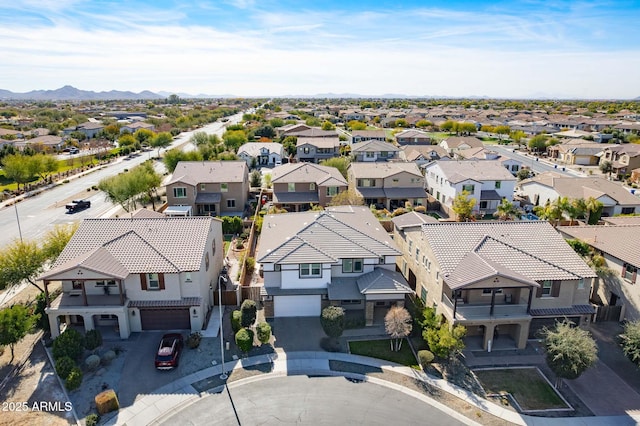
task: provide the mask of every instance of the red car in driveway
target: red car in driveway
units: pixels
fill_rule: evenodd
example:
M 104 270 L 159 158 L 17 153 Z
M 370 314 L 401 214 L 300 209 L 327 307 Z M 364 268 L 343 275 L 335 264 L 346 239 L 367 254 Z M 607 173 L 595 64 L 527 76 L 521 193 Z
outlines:
M 155 368 L 162 370 L 169 370 L 178 367 L 179 359 L 184 344 L 182 335 L 178 333 L 172 333 L 163 335 L 155 357 Z

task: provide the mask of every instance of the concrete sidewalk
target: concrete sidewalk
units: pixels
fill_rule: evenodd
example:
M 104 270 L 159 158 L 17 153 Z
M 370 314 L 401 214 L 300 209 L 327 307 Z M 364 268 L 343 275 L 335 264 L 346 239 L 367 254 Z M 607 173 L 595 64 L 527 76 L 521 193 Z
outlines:
M 415 396 L 415 392 L 379 378 L 373 378 L 357 374 L 340 372 L 331 370 L 329 361 L 334 360 L 363 365 L 401 374 L 425 382 L 457 397 L 485 412 L 517 425 L 616 425 L 634 425 L 640 423 L 640 415 L 632 416 L 543 418 L 522 415 L 481 398 L 474 394 L 441 379 L 436 379 L 411 368 L 381 360 L 343 353 L 315 352 L 295 352 L 285 353 L 280 351 L 273 354 L 258 356 L 226 363 L 226 370 L 249 369 L 255 366 L 272 364 L 270 372 L 245 378 L 228 384 L 233 387 L 273 377 L 301 374 L 336 375 L 358 378 L 396 389 Z M 122 409 L 114 416 L 104 421 L 105 425 L 136 425 L 149 424 L 171 411 L 179 410 L 207 395 L 208 391 L 199 393 L 193 385 L 211 379 L 214 384 L 221 372 L 221 366 L 214 366 L 182 378 L 138 399 L 132 406 Z M 439 408 L 449 415 L 453 410 L 443 406 Z M 440 404 L 429 399 L 429 403 Z M 472 424 L 472 419 L 466 419 Z

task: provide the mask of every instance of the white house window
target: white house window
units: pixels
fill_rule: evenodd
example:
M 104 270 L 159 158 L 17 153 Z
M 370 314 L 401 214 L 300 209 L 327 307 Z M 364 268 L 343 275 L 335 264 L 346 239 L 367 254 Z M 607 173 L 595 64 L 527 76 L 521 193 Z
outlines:
M 413 244 L 412 240 L 409 240 L 409 253 L 411 253 L 412 252 Z
M 158 290 L 160 287 L 159 277 L 157 273 L 149 273 L 148 275 L 147 273 L 148 282 L 148 286 L 147 288 L 151 290 Z
M 82 281 L 74 281 L 76 280 L 72 281 L 72 289 L 75 290 L 81 290 L 82 288 Z
M 281 271 L 281 265 L 279 264 L 275 264 L 274 267 L 274 271 L 278 272 Z
M 582 290 L 585 288 L 585 282 L 584 278 L 578 281 L 577 289 Z
M 484 288 L 482 294 L 483 296 L 492 294 L 492 289 L 490 288 Z M 501 294 L 503 293 L 503 289 L 501 288 L 496 288 L 495 290 L 495 294 Z
M 378 264 L 379 262 L 379 264 L 383 264 L 385 263 L 385 259 L 384 257 L 380 257 L 379 260 Z
M 542 296 L 551 296 L 553 283 L 552 281 L 547 280 L 543 282 L 542 291 Z
M 373 158 L 374 156 L 374 152 L 367 151 L 365 154 L 366 158 Z
M 343 273 L 353 273 L 362 272 L 363 270 L 363 259 L 343 259 L 342 264 L 342 269 Z
M 311 190 L 315 190 L 316 188 L 316 187 L 315 183 L 310 183 L 309 188 Z
M 236 207 L 236 203 L 235 199 L 228 199 L 227 202 L 227 207 L 230 208 L 234 208 Z
M 420 249 L 416 247 L 416 251 L 415 256 L 416 261 L 419 262 Z
M 203 191 L 206 189 L 206 184 L 202 183 L 200 185 L 200 190 Z
M 475 185 L 471 184 L 466 184 L 468 185 L 463 185 L 462 188 L 463 191 L 466 191 L 470 193 L 474 193 L 475 191 Z
M 481 201 L 479 205 L 479 208 L 482 209 L 486 209 L 488 205 L 488 202 L 486 201 Z
M 173 190 L 174 198 L 186 198 L 186 191 L 187 191 L 186 187 L 174 187 Z
M 295 192 L 295 183 L 288 183 L 288 192 Z
M 338 188 L 335 186 L 331 186 L 326 188 L 326 195 L 329 196 L 333 196 L 337 195 L 338 191 Z
M 191 272 L 186 272 L 185 275 L 185 281 L 188 282 L 192 282 Z
M 421 298 L 422 302 L 426 305 L 427 297 L 427 291 L 423 286 L 421 289 Z
M 635 277 L 637 274 L 637 268 L 631 264 L 625 263 L 623 266 L 622 276 L 625 280 L 633 283 L 635 281 Z
M 228 192 L 228 183 L 222 183 L 221 182 L 220 187 L 221 192 Z
M 302 149 L 305 154 L 309 154 L 310 150 L 311 149 L 307 146 L 306 146 L 303 148 Z
M 495 184 L 495 189 L 500 189 L 501 187 L 501 181 L 496 181 Z
M 314 264 L 305 263 L 307 264 L 300 264 L 300 277 L 320 277 L 321 275 L 321 264 L 317 263 L 312 263 Z

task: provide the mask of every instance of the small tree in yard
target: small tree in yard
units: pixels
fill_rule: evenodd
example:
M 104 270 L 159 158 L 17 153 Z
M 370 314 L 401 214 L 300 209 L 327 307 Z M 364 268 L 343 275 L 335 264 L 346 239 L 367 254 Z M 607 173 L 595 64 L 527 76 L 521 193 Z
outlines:
M 431 328 L 427 329 L 423 332 L 423 336 L 427 343 L 432 353 L 442 359 L 448 359 L 459 352 L 465 347 L 463 339 L 466 334 L 466 329 L 464 326 L 458 325 L 451 327 L 445 322 L 438 328 Z
M 29 312 L 25 306 L 21 305 L 15 305 L 0 311 L 0 345 L 9 345 L 11 353 L 11 363 L 14 358 L 14 350 L 15 344 L 19 342 L 35 325 L 37 317 L 29 314 Z
M 235 342 L 239 349 L 244 353 L 249 352 L 253 346 L 253 339 L 254 335 L 253 331 L 249 329 L 243 328 L 236 333 L 235 338 Z
M 570 321 L 566 320 L 562 322 L 557 322 L 554 328 L 542 328 L 541 335 L 544 339 L 544 345 L 546 349 L 546 362 L 557 377 L 556 388 L 560 382 L 560 379 L 574 379 L 580 376 L 583 372 L 594 364 L 597 360 L 597 347 L 596 343 L 588 331 L 573 326 Z
M 391 338 L 391 351 L 399 351 L 401 348 L 402 340 L 408 335 L 409 335 L 412 329 L 412 319 L 410 314 L 405 308 L 397 306 L 393 306 L 387 313 L 385 317 L 385 329 Z
M 629 359 L 637 365 L 640 365 L 640 321 L 635 321 L 633 322 L 627 322 L 624 327 L 624 332 L 620 336 L 622 343 L 623 352 Z
M 257 309 L 255 301 L 247 299 L 242 302 L 240 312 L 241 310 L 241 326 L 246 328 L 251 326 L 255 323 L 257 315 Z
M 322 310 L 321 317 L 321 325 L 327 336 L 333 339 L 339 338 L 343 333 L 345 326 L 345 313 L 343 308 L 335 306 L 328 306 Z
M 270 342 L 271 336 L 271 328 L 269 324 L 265 322 L 264 322 L 257 324 L 257 335 L 258 339 L 262 344 L 266 344 Z

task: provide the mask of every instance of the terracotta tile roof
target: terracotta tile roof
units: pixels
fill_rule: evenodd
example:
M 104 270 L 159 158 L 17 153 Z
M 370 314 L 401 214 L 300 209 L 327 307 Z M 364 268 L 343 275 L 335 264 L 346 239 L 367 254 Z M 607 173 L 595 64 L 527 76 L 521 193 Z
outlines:
M 568 226 L 558 227 L 558 231 L 570 238 L 581 240 L 595 248 L 627 263 L 640 267 L 640 224 L 631 225 L 589 226 Z
M 487 222 L 453 223 L 431 223 L 422 225 L 422 232 L 433 252 L 444 276 L 454 274 L 465 278 L 461 281 L 472 279 L 474 271 L 459 270 L 457 266 L 471 253 L 475 253 L 485 261 L 492 268 L 502 273 L 519 274 L 532 281 L 577 279 L 597 276 L 584 261 L 564 240 L 547 221 L 516 222 L 510 221 L 493 221 Z
M 177 300 L 131 300 L 129 303 L 129 307 L 142 308 L 161 308 L 178 307 L 182 307 L 201 306 L 202 302 L 200 297 L 187 297 Z
M 590 305 L 573 305 L 570 307 L 550 308 L 546 308 L 530 309 L 530 314 L 533 316 L 542 316 L 559 317 L 566 316 L 589 315 L 595 313 L 595 308 Z
M 288 163 L 276 167 L 271 171 L 272 183 L 316 183 L 317 185 L 332 186 L 347 186 L 347 182 L 338 169 L 334 167 L 324 166 L 312 163 Z
M 314 211 L 310 212 L 278 214 L 265 216 L 262 229 L 260 246 L 257 258 L 259 262 L 278 263 L 333 263 L 342 258 L 375 258 L 386 255 L 395 256 L 400 254 L 393 241 L 368 208 L 360 206 L 341 206 L 337 208 L 332 208 L 319 212 Z
M 75 266 L 80 266 L 124 278 L 130 273 L 195 271 L 199 270 L 206 248 L 206 243 L 214 218 L 205 217 L 154 218 L 85 219 L 50 270 L 43 274 L 43 278 L 54 275 Z
M 248 178 L 248 167 L 244 160 L 238 161 L 182 161 L 178 163 L 169 182 L 165 185 L 169 185 L 178 182 L 183 182 L 194 186 L 201 183 L 216 183 L 223 182 L 227 183 L 236 182 L 245 182 Z

